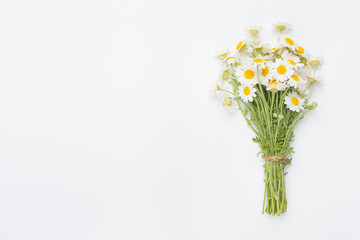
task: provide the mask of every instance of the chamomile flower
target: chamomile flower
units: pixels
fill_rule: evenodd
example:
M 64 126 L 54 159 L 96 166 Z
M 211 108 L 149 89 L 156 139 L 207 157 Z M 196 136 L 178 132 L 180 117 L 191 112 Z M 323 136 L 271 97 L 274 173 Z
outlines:
M 293 67 L 290 63 L 290 62 L 286 60 L 276 59 L 276 60 L 272 65 L 271 74 L 272 72 L 272 77 L 281 81 L 282 82 L 286 81 L 289 77 L 293 75 L 294 72 Z
M 215 53 L 215 57 L 216 57 L 222 60 L 226 59 L 227 55 L 231 52 L 230 51 L 229 49 L 223 49 L 221 50 L 220 50 Z
M 269 80 L 271 77 L 270 70 L 268 64 L 264 64 L 260 69 L 260 73 L 259 76 L 261 84 L 265 85 L 266 87 L 268 84 Z
M 250 59 L 250 63 L 256 67 L 257 66 L 263 67 L 265 63 L 266 58 L 265 60 L 264 57 L 260 56 L 256 56 L 258 57 L 252 58 Z
M 242 40 L 237 44 L 236 49 L 239 53 L 240 52 L 244 50 L 246 46 L 247 42 L 246 42 Z
M 289 36 L 284 36 L 280 38 L 279 42 L 283 47 L 287 47 L 293 51 L 295 51 L 296 45 L 293 38 Z
M 249 85 L 244 85 L 244 84 L 239 87 L 239 95 L 241 98 L 245 103 L 250 102 L 252 102 L 254 97 L 256 97 L 256 90 L 253 86 Z
M 219 100 L 221 108 L 226 110 L 230 112 L 234 112 L 237 108 L 235 103 L 236 103 L 233 99 L 234 95 L 229 92 L 233 92 L 232 88 L 233 87 L 228 84 L 221 82 L 213 82 L 210 89 L 211 90 L 210 93 L 214 93 L 212 95 L 214 96 Z
M 295 91 L 292 91 L 287 94 L 284 101 L 287 107 L 288 108 L 292 111 L 300 112 L 300 111 L 304 109 L 303 107 L 305 100 L 300 97 Z
M 228 65 L 234 65 L 237 61 L 236 57 L 233 55 L 228 55 L 225 60 Z
M 321 65 L 323 61 L 322 57 L 315 57 L 311 55 L 308 58 L 308 64 L 315 70 Z
M 318 82 L 322 81 L 322 77 L 317 73 L 319 72 L 316 72 L 312 70 L 311 72 L 310 70 L 306 76 L 306 79 L 310 82 Z
M 289 86 L 291 86 L 295 88 L 298 88 L 299 85 L 305 82 L 305 81 L 299 74 L 295 73 L 292 75 L 291 76 L 288 81 Z
M 269 49 L 269 53 L 273 53 L 277 51 L 277 49 L 278 51 L 281 46 L 273 46 Z
M 274 79 L 270 79 L 266 85 L 266 90 L 275 91 L 273 92 L 281 91 L 285 90 L 288 86 L 284 83 L 279 81 L 279 80 Z
M 297 68 L 302 66 L 304 65 L 300 62 L 300 58 L 296 56 L 289 52 L 290 51 L 285 50 L 281 56 L 284 60 L 286 60 L 292 65 L 293 65 L 294 68 Z
M 251 46 L 253 49 L 260 48 L 262 47 L 263 43 L 262 41 L 258 40 L 251 40 L 253 41 L 249 41 L 247 44 Z
M 231 107 L 232 103 L 232 99 L 229 97 L 225 97 L 224 100 L 224 105 L 229 106 L 227 107 Z
M 252 25 L 250 26 L 249 26 L 244 30 L 249 34 L 251 35 L 249 36 L 256 37 L 258 35 L 262 28 L 258 26 Z
M 222 94 L 222 105 L 225 109 L 226 110 L 230 112 L 233 112 L 238 109 L 238 107 L 236 101 L 234 100 L 232 94 L 230 97 L 230 94 Z
M 304 54 L 305 53 L 305 49 L 301 46 L 297 45 L 295 48 L 295 52 L 300 55 Z
M 296 89 L 296 90 L 302 98 L 303 97 L 304 97 L 310 94 L 310 92 L 308 88 L 309 84 L 307 81 L 303 80 L 304 81 L 300 81 Z
M 291 27 L 291 25 L 289 23 L 285 22 L 278 22 L 274 24 L 273 27 L 275 32 L 280 33 L 286 33 L 290 31 Z
M 258 81 L 257 74 L 257 70 L 255 66 L 248 64 L 247 65 L 238 67 L 235 72 L 235 74 L 239 79 L 240 83 L 247 85 L 254 85 L 259 82 Z
M 221 76 L 221 80 L 223 81 L 227 81 L 230 80 L 230 72 L 229 68 L 225 68 Z

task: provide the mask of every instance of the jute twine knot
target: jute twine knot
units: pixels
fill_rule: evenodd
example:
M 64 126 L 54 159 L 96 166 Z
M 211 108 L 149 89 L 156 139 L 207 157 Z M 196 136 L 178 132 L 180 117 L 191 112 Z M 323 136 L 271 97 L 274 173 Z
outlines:
M 265 156 L 265 161 L 272 162 L 277 162 L 284 163 L 286 161 L 286 157 L 279 155 L 275 155 L 273 156 Z

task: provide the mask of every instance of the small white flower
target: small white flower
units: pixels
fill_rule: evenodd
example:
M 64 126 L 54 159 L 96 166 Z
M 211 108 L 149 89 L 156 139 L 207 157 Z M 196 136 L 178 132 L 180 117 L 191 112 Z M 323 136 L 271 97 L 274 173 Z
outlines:
M 252 102 L 254 97 L 256 97 L 256 93 L 255 95 L 256 90 L 253 86 L 247 85 L 241 85 L 239 88 L 239 95 L 241 98 L 245 103 L 250 102 Z
M 306 81 L 299 75 L 300 74 L 295 73 L 291 76 L 290 77 L 288 81 L 289 86 L 291 86 L 295 88 L 298 88 L 299 86 L 300 85 Z
M 237 110 L 238 108 L 236 101 L 233 98 L 233 96 L 227 95 L 224 94 L 222 101 L 222 106 L 223 104 L 224 109 L 230 112 L 233 112 Z
M 265 63 L 265 58 L 261 56 L 257 56 L 257 57 L 249 59 L 250 63 L 256 67 L 256 66 L 263 67 Z
M 259 40 L 251 40 L 253 41 L 249 41 L 247 44 L 251 46 L 254 50 L 256 48 L 260 48 L 262 47 L 264 43 Z
M 280 47 L 278 43 L 277 45 L 273 45 L 269 50 L 269 53 L 273 53 L 277 51 L 277 49 L 278 51 L 281 46 Z
M 242 40 L 237 44 L 236 49 L 238 52 L 243 51 L 244 48 L 246 47 L 247 43 L 246 41 Z
M 269 80 L 271 77 L 270 70 L 267 63 L 265 63 L 260 69 L 259 77 L 260 79 L 260 83 L 266 86 L 268 85 Z
M 296 45 L 293 38 L 289 36 L 284 36 L 280 38 L 279 42 L 283 47 L 287 47 L 293 51 L 295 51 Z
M 262 29 L 261 27 L 253 25 L 248 26 L 245 30 L 246 32 L 250 34 L 250 36 L 255 37 L 259 34 Z
M 235 71 L 235 75 L 239 78 L 240 83 L 247 85 L 254 85 L 258 83 L 258 81 L 257 70 L 255 66 L 249 64 L 247 65 L 238 67 Z
M 236 63 L 237 61 L 236 57 L 232 55 L 231 55 L 227 57 L 226 58 L 225 60 L 228 65 L 232 65 Z
M 317 72 L 313 71 L 308 71 L 310 72 L 306 75 L 306 79 L 310 82 L 321 82 L 322 80 L 322 78 Z
M 323 58 L 321 57 L 315 57 L 311 55 L 309 55 L 307 59 L 308 59 L 308 63 L 315 71 L 323 62 Z
M 300 97 L 295 91 L 292 91 L 287 94 L 285 98 L 285 103 L 290 110 L 293 111 L 299 112 L 304 109 L 303 107 L 305 100 Z
M 304 97 L 310 94 L 310 92 L 308 88 L 309 84 L 307 81 L 304 80 L 302 81 L 298 84 L 296 91 L 300 93 L 301 97 Z
M 229 68 L 225 68 L 222 74 L 221 75 L 221 80 L 225 82 L 226 81 L 230 80 L 230 72 Z
M 289 23 L 285 22 L 278 22 L 274 24 L 273 25 L 274 31 L 278 33 L 286 33 L 290 31 L 291 27 L 291 25 Z
M 300 62 L 300 58 L 296 56 L 289 52 L 290 51 L 285 50 L 282 54 L 281 56 L 283 59 L 288 61 L 294 68 L 298 68 L 303 66 L 304 65 Z
M 229 92 L 233 92 L 232 86 L 222 81 L 219 82 L 213 82 L 211 86 L 211 92 L 213 93 L 212 95 L 216 97 L 219 101 L 220 103 L 221 109 L 225 109 L 226 111 L 233 112 L 237 109 L 237 105 L 235 101 L 233 99 L 234 95 Z
M 288 86 L 284 83 L 279 81 L 280 80 L 272 79 L 270 80 L 268 80 L 267 84 L 265 86 L 267 87 L 266 90 L 275 91 L 273 92 L 281 91 L 285 90 Z
M 300 55 L 303 55 L 305 52 L 305 50 L 302 46 L 296 45 L 295 50 L 296 53 Z
M 293 75 L 294 72 L 293 67 L 290 63 L 290 62 L 286 60 L 276 59 L 276 61 L 270 65 L 272 65 L 271 71 L 272 77 L 283 82 L 290 78 L 289 77 Z
M 233 102 L 231 98 L 230 97 L 226 97 L 225 96 L 224 101 L 225 106 L 230 107 L 232 106 L 230 105 L 234 104 L 231 102 Z

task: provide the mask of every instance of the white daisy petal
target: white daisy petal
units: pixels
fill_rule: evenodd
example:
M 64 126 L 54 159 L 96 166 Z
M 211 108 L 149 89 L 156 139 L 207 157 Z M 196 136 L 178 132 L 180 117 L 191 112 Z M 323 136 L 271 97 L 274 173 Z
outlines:
M 253 85 L 258 83 L 258 81 L 257 70 L 255 66 L 248 64 L 250 65 L 241 66 L 237 68 L 235 73 L 238 78 L 239 82 L 246 85 Z
M 290 31 L 291 27 L 291 25 L 289 23 L 285 22 L 278 22 L 274 24 L 273 23 L 273 28 L 275 32 L 280 33 L 286 33 Z
M 289 61 L 285 60 L 277 59 L 276 60 L 273 64 L 272 62 L 271 69 L 272 77 L 282 82 L 284 82 L 290 78 L 290 76 L 292 76 L 294 72 L 293 65 L 291 65 Z
M 254 97 L 256 97 L 256 90 L 253 86 L 244 84 L 239 87 L 239 95 L 241 98 L 245 103 L 250 102 L 252 102 Z
M 285 98 L 285 103 L 287 107 L 288 108 L 292 111 L 300 112 L 300 111 L 304 109 L 303 105 L 304 105 L 305 100 L 300 97 L 295 91 L 292 91 L 287 94 Z

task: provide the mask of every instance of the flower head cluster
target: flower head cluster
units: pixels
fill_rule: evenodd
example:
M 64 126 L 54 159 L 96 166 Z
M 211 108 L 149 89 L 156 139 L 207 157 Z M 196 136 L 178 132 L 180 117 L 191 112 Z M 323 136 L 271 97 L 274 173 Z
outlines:
M 286 23 L 278 23 L 274 25 L 274 31 L 279 33 L 278 41 L 274 44 L 264 43 L 259 39 L 261 28 L 256 26 L 250 26 L 246 30 L 250 38 L 239 41 L 235 46 L 233 50 L 223 50 L 216 53 L 216 55 L 223 63 L 224 67 L 220 78 L 214 90 L 222 97 L 223 105 L 227 107 L 234 108 L 234 99 L 244 103 L 256 101 L 259 93 L 263 91 L 278 92 L 280 91 L 285 92 L 284 103 L 289 110 L 298 112 L 302 111 L 307 103 L 305 99 L 310 93 L 309 89 L 312 89 L 314 83 L 321 80 L 317 72 L 322 62 L 321 58 L 316 58 L 309 54 L 307 50 L 292 37 L 288 33 L 290 29 L 290 25 Z

